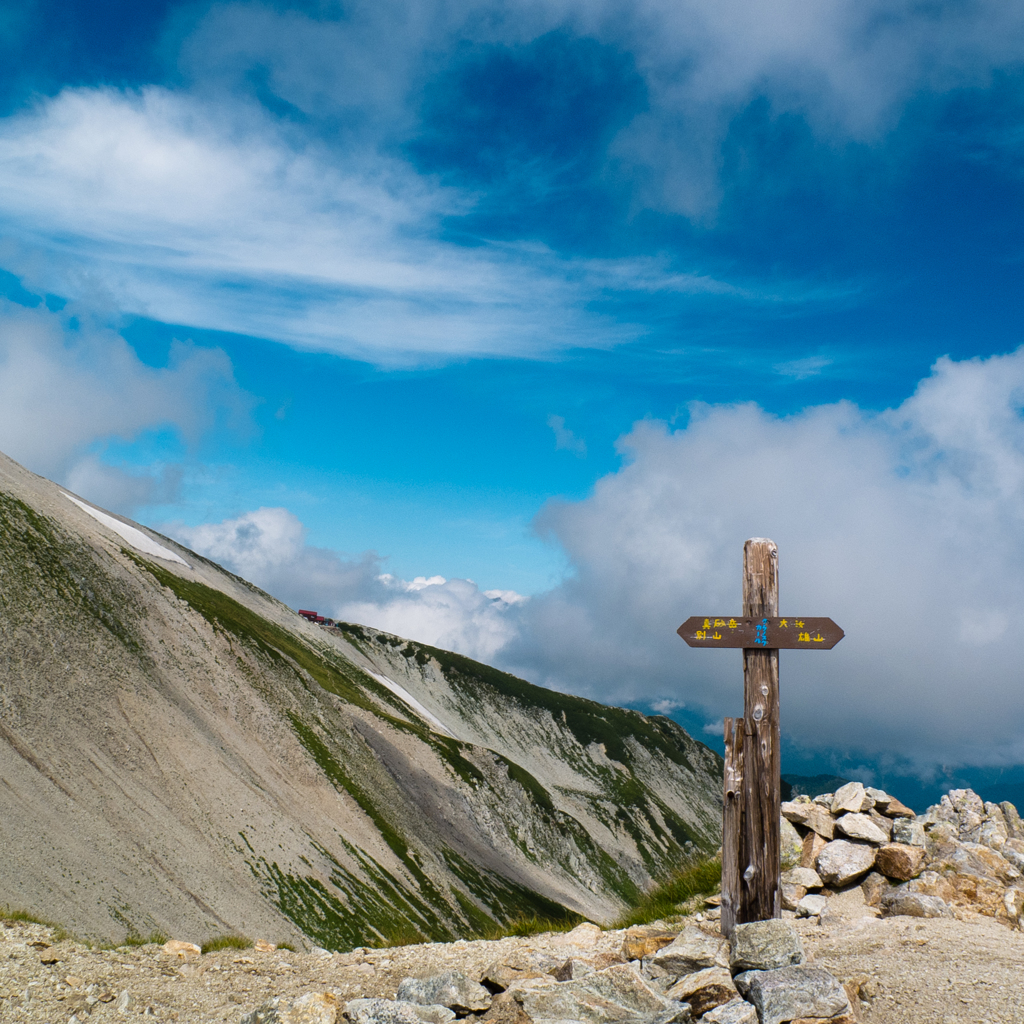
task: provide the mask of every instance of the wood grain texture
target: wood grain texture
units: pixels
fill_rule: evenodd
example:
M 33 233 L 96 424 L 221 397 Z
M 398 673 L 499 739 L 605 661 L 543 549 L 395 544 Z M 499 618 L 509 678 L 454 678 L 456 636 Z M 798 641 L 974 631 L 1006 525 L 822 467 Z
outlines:
M 744 668 L 743 816 L 744 828 L 742 890 L 737 922 L 767 920 L 781 915 L 780 885 L 780 834 L 779 825 L 781 798 L 779 741 L 779 675 L 778 650 L 744 648 Z M 777 616 L 779 604 L 778 554 L 774 541 L 754 537 L 744 544 L 743 599 L 743 616 Z
M 743 757 L 744 719 L 724 718 L 725 752 L 723 798 L 722 892 L 720 925 L 723 936 L 731 937 L 741 902 L 742 883 L 741 879 L 743 859 L 742 852 L 744 843 L 743 826 Z

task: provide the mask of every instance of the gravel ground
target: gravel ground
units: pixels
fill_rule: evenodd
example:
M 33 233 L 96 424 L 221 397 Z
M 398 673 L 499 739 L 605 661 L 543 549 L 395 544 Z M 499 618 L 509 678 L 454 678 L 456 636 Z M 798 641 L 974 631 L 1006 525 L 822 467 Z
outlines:
M 547 970 L 573 957 L 620 952 L 624 933 L 585 926 L 573 933 L 375 950 L 361 949 L 346 953 L 227 950 L 184 959 L 155 945 L 99 951 L 72 941 L 54 942 L 51 930 L 39 925 L 7 923 L 0 927 L 0 1020 L 66 1024 L 75 1016 L 80 1024 L 122 1024 L 140 1016 L 149 1021 L 236 1022 L 273 995 L 295 996 L 314 991 L 333 991 L 341 1001 L 363 996 L 393 997 L 401 978 L 455 968 L 476 977 L 496 961 Z M 859 1019 L 868 1024 L 1017 1024 L 1024 1022 L 1024 935 L 985 917 L 964 914 L 962 919 L 877 918 L 856 889 L 833 899 L 822 924 L 813 919 L 798 921 L 808 958 L 870 997 L 858 1007 Z

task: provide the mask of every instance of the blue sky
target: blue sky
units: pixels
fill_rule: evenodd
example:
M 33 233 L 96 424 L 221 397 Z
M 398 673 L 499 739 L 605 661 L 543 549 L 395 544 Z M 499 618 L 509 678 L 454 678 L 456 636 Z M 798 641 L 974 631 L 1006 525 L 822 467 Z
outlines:
M 957 764 L 1011 772 L 1024 761 L 1024 700 L 1017 694 L 1024 450 L 1021 328 L 1024 275 L 1024 11 L 988 0 L 928 4 L 575 0 L 337 3 L 63 3 L 8 4 L 0 33 L 0 449 L 98 503 L 178 536 L 283 597 L 487 658 L 536 680 L 616 702 L 669 709 L 698 732 L 737 708 L 737 665 L 684 651 L 670 630 L 696 609 L 739 602 L 739 554 L 746 535 L 771 534 L 782 546 L 783 586 L 813 614 L 845 613 L 848 641 L 828 666 L 794 662 L 784 717 L 792 763 L 933 779 Z M 917 639 L 870 640 L 882 610 L 903 620 Z M 894 693 L 921 712 L 901 734 L 881 706 Z

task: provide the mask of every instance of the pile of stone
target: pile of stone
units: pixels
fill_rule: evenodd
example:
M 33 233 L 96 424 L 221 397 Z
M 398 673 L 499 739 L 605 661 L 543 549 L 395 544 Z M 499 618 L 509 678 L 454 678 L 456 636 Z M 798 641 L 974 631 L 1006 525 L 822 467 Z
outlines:
M 563 937 L 565 947 L 580 951 L 560 956 L 527 946 L 471 976 L 454 969 L 401 981 L 393 998 L 339 999 L 327 992 L 268 1002 L 242 1019 L 242 1024 L 422 1024 L 780 1024 L 853 1024 L 859 1000 L 873 997 L 862 980 L 843 983 L 822 967 L 807 961 L 794 917 L 813 918 L 827 924 L 831 897 L 860 888 L 871 912 L 882 916 L 961 917 L 977 912 L 1019 928 L 1024 907 L 1024 826 L 1013 805 L 985 803 L 970 790 L 952 790 L 922 816 L 882 791 L 853 782 L 830 794 L 783 803 L 783 855 L 789 863 L 782 879 L 783 919 L 736 925 L 728 942 L 720 932 L 717 908 L 672 924 L 666 921 L 609 934 L 586 922 Z M 621 949 L 605 941 L 612 935 L 623 935 Z
M 879 908 L 883 914 L 925 917 L 953 916 L 957 909 L 993 917 L 1019 928 L 1024 907 L 1024 825 L 1012 803 L 985 803 L 970 789 L 952 790 L 920 816 L 886 793 L 854 781 L 833 793 L 810 798 L 803 795 L 783 804 L 783 859 L 796 864 L 782 875 L 782 907 L 803 917 L 827 914 L 829 894 L 860 883 L 868 904 Z
M 698 1020 L 708 1024 L 808 1024 L 852 1024 L 854 1019 L 849 996 L 841 983 L 825 969 L 806 964 L 801 939 L 790 921 L 775 920 L 739 925 L 728 943 L 710 922 L 686 925 L 681 932 L 665 933 L 655 927 L 632 929 L 626 933 L 622 954 L 600 953 L 570 958 L 550 972 L 539 971 L 528 959 L 519 964 L 496 962 L 476 981 L 453 969 L 424 978 L 406 978 L 399 986 L 395 999 L 371 998 L 353 999 L 336 1008 L 328 995 L 307 995 L 298 1000 L 273 1000 L 244 1018 L 242 1024 L 333 1024 L 338 1008 L 350 1024 L 522 1024 L 563 1024 L 569 1020 L 583 1024 L 686 1024 Z

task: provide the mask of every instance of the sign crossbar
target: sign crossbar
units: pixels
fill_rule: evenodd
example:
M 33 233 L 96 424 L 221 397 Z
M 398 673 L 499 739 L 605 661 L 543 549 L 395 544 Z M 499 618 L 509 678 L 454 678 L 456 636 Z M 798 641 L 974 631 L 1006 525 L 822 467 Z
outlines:
M 830 650 L 846 635 L 831 618 L 813 617 L 751 617 L 693 616 L 680 626 L 677 632 L 690 647 Z

